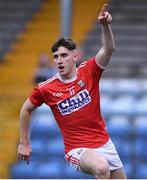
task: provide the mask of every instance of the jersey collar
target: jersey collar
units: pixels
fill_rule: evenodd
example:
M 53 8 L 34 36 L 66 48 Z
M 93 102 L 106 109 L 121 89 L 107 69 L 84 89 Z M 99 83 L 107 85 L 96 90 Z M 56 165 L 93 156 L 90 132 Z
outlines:
M 77 78 L 77 73 L 76 76 L 75 76 L 72 78 L 67 80 L 62 78 L 61 77 L 59 73 L 57 73 L 57 78 L 58 76 L 59 80 L 65 83 L 69 83 L 75 81 Z M 77 70 L 77 72 L 78 72 L 78 71 Z

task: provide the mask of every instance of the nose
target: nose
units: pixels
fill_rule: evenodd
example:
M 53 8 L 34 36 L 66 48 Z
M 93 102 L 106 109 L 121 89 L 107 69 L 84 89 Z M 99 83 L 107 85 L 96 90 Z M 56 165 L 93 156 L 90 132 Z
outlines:
M 61 57 L 59 56 L 57 60 L 57 64 L 62 64 L 63 62 Z

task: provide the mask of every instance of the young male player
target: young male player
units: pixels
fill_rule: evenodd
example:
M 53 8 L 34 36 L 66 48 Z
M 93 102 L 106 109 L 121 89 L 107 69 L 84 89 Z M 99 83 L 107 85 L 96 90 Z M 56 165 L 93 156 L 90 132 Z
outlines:
M 101 179 L 107 179 L 111 178 L 124 179 L 126 178 L 122 163 L 106 129 L 105 124 L 100 111 L 99 81 L 102 73 L 109 61 L 115 47 L 114 40 L 110 25 L 112 18 L 107 9 L 107 5 L 106 3 L 98 17 L 98 20 L 102 28 L 102 47 L 95 56 L 81 64 L 77 70 L 76 66 L 76 62 L 78 58 L 77 47 L 76 43 L 72 40 L 68 38 L 60 38 L 53 44 L 52 49 L 54 60 L 58 71 L 57 75 L 46 81 L 39 84 L 33 91 L 31 96 L 26 101 L 21 109 L 20 118 L 20 144 L 18 148 L 18 153 L 19 159 L 24 160 L 28 162 L 29 160 L 31 149 L 29 142 L 28 133 L 31 112 L 37 107 L 44 103 L 50 106 L 60 129 L 62 133 L 65 147 L 66 158 L 69 163 L 78 171 L 95 175 L 96 178 Z

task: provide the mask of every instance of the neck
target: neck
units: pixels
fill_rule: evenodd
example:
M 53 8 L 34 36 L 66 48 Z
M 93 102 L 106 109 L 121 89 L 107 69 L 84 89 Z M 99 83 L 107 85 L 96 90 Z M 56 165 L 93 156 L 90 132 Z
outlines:
M 71 82 L 77 79 L 77 69 L 75 72 L 71 74 L 66 76 L 67 75 L 60 75 L 58 72 L 58 76 L 61 81 L 66 82 Z

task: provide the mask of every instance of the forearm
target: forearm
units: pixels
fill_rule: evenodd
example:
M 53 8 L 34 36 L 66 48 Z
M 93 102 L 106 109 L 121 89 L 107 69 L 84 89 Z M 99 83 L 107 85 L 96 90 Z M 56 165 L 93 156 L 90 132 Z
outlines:
M 111 28 L 109 24 L 105 24 L 107 25 L 101 25 L 102 31 L 102 48 L 108 53 L 112 53 L 115 49 L 115 44 L 113 34 Z
M 22 108 L 20 114 L 20 143 L 23 144 L 29 144 L 29 130 L 30 118 L 31 112 L 27 111 L 26 109 Z
M 29 130 L 30 120 L 31 112 L 36 108 L 31 102 L 28 98 L 23 105 L 20 112 L 20 143 L 18 147 L 18 159 L 27 161 L 27 164 L 29 164 L 31 149 L 29 141 Z

